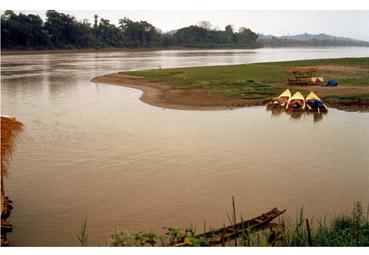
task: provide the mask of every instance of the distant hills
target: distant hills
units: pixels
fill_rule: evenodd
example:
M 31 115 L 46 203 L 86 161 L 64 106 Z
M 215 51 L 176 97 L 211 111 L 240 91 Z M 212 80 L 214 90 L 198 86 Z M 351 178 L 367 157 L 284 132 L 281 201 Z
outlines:
M 369 47 L 369 41 L 357 40 L 351 38 L 334 36 L 322 33 L 320 34 L 314 34 L 304 33 L 302 34 L 281 36 L 265 35 L 259 34 L 258 43 L 264 47 L 285 47 L 308 46 L 358 46 Z

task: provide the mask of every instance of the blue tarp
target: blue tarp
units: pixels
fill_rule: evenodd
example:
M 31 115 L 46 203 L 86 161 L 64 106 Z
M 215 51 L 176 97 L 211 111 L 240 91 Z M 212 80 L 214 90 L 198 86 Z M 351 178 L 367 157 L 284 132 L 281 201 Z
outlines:
M 309 104 L 311 107 L 316 108 L 322 108 L 324 105 L 323 101 L 317 99 L 315 100 L 310 100 L 306 103 Z
M 324 85 L 327 86 L 333 87 L 338 85 L 337 81 L 335 80 L 330 80 Z

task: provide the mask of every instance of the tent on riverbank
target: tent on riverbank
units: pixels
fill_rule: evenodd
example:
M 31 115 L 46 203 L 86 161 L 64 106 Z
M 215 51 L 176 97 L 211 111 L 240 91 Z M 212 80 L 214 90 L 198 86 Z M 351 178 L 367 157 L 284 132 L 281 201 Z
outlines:
M 318 70 L 318 68 L 314 67 L 297 67 L 293 68 L 288 68 L 286 71 L 290 76 L 288 80 L 288 84 L 291 85 L 313 85 L 322 84 L 324 80 L 323 77 L 313 77 L 314 75 Z

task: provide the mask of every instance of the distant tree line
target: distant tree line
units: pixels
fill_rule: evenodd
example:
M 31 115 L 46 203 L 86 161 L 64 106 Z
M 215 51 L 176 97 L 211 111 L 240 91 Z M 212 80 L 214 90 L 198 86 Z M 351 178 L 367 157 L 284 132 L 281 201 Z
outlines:
M 365 47 L 369 47 L 369 42 L 365 41 L 353 40 L 346 40 L 324 39 L 317 39 L 301 40 L 297 40 L 286 38 L 281 38 L 273 36 L 269 37 L 258 36 L 257 42 L 264 47 L 315 47 L 338 46 L 350 46 Z
M 52 10 L 46 11 L 46 20 L 44 21 L 37 15 L 19 13 L 18 15 L 12 11 L 8 10 L 1 15 L 1 49 L 62 49 L 85 48 L 127 48 L 150 47 L 167 47 L 171 46 L 192 47 L 256 47 L 258 35 L 249 29 L 244 27 L 235 32 L 231 25 L 226 26 L 224 30 L 212 28 L 209 22 L 205 21 L 201 22 L 197 25 L 182 28 L 172 33 L 163 33 L 151 24 L 145 21 L 133 21 L 125 17 L 119 20 L 118 26 L 111 24 L 109 20 L 95 16 L 92 24 L 86 19 L 80 22 L 73 16 Z

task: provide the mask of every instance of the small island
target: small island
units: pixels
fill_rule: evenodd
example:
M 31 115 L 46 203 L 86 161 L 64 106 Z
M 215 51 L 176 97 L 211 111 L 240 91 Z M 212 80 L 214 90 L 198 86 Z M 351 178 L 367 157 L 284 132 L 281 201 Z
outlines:
M 341 58 L 339 59 L 327 59 L 292 61 L 260 63 L 236 65 L 199 67 L 160 69 L 121 72 L 100 76 L 91 80 L 95 82 L 126 86 L 142 90 L 143 94 L 140 99 L 144 102 L 158 107 L 175 109 L 206 110 L 226 109 L 238 107 L 264 105 L 287 88 L 301 91 L 304 95 L 312 91 L 316 92 L 326 103 L 330 107 L 348 111 L 369 111 L 369 58 Z M 307 67 L 314 66 L 318 68 L 319 76 L 327 80 L 337 80 L 339 85 L 335 87 L 329 87 L 314 85 L 296 85 L 292 86 L 287 84 L 288 76 L 287 69 L 293 67 Z

